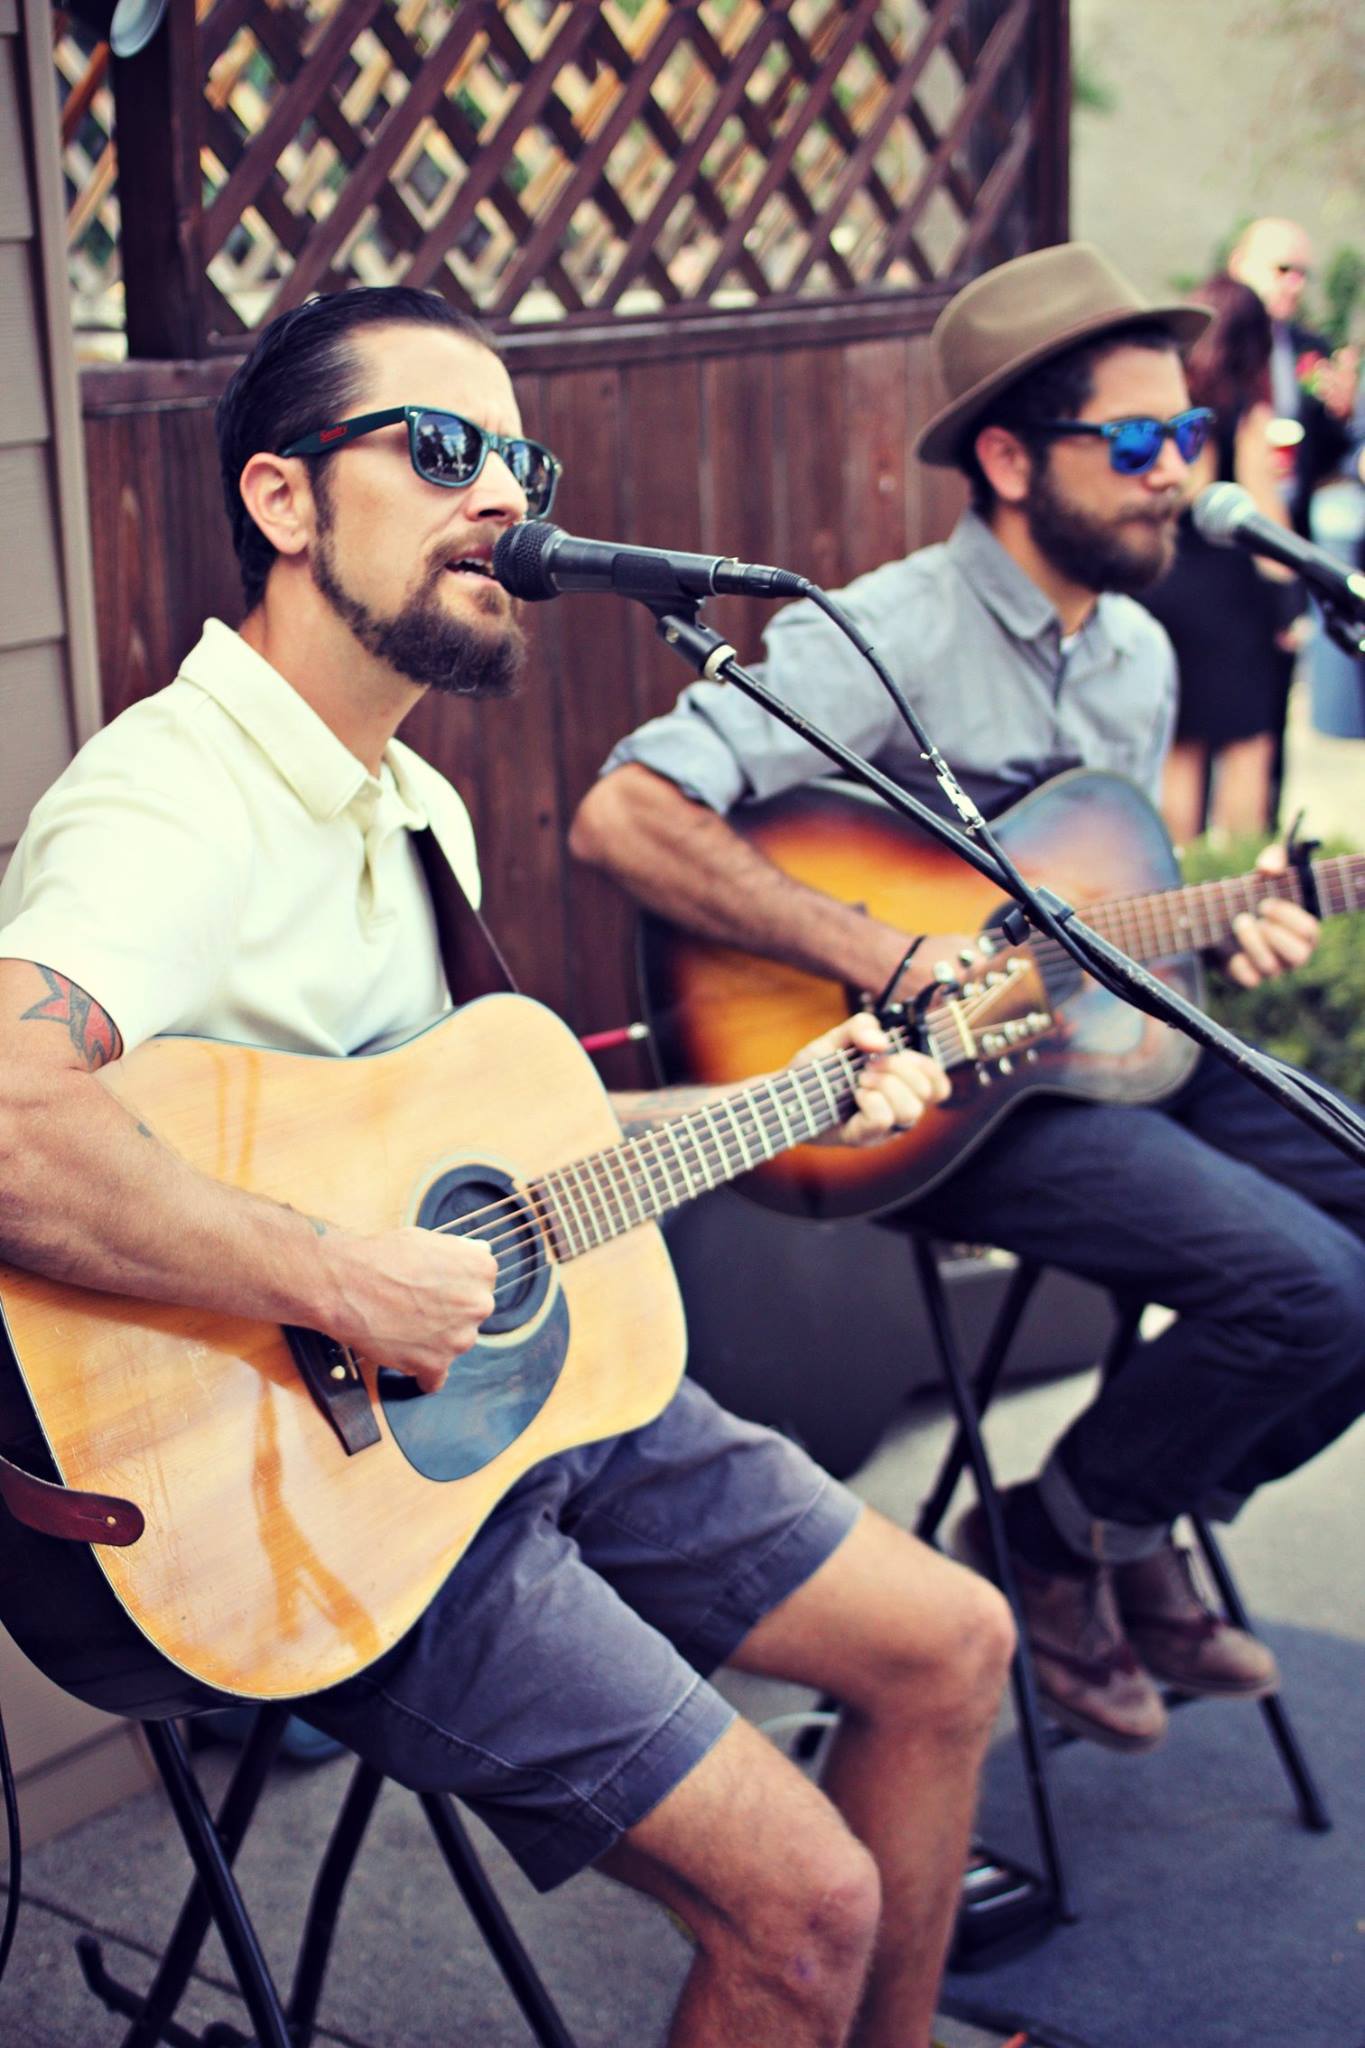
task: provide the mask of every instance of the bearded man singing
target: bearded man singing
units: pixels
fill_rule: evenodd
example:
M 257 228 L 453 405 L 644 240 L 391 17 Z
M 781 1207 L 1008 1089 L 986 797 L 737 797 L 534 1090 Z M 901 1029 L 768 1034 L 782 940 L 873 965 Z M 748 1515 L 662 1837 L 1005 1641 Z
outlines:
M 1278 1683 L 1271 1651 L 1207 1607 L 1171 1534 L 1182 1512 L 1228 1517 L 1264 1482 L 1294 1470 L 1345 1429 L 1365 1404 L 1365 1177 L 1345 1157 L 1216 1058 L 1203 1057 L 1178 1092 L 1152 1107 L 1030 1095 L 945 1180 L 902 1211 L 907 1224 L 949 1241 L 989 1242 L 1177 1313 L 1162 1335 L 1143 1343 L 1064 1434 L 1035 1481 L 1007 1492 L 1004 1515 L 1040 1690 L 1051 1712 L 1073 1730 L 1120 1749 L 1149 1749 L 1167 1729 L 1162 1683 L 1193 1693 L 1260 1697 Z M 987 815 L 1077 766 L 1123 775 L 1156 799 L 1178 683 L 1166 633 L 1134 598 L 1170 564 L 1186 478 L 1213 420 L 1190 402 L 1179 353 L 1210 317 L 1192 306 L 1151 306 L 1095 248 L 1070 243 L 1018 258 L 972 282 L 943 311 L 932 340 L 948 403 L 920 433 L 919 459 L 965 473 L 973 500 L 947 541 L 863 575 L 841 597 Z M 576 817 L 570 845 L 656 911 L 710 939 L 760 952 L 854 988 L 912 995 L 971 938 L 944 934 L 922 941 L 906 967 L 909 933 L 785 874 L 727 823 L 726 812 L 828 772 L 825 758 L 741 694 L 701 683 L 618 746 Z M 767 686 L 895 779 L 943 808 L 931 766 L 868 666 L 816 607 L 804 602 L 778 615 L 767 635 Z M 1246 987 L 1309 957 L 1317 923 L 1299 904 L 1270 898 L 1237 919 L 1226 969 Z M 984 1564 L 982 1516 L 972 1509 L 959 1529 L 959 1549 Z M 1261 856 L 1267 872 L 1284 866 L 1278 847 Z

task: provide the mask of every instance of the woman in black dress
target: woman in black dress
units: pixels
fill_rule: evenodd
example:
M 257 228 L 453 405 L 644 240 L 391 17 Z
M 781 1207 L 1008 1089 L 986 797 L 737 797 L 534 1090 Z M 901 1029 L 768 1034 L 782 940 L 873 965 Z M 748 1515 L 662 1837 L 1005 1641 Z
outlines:
M 1178 662 L 1180 695 L 1175 741 L 1168 758 L 1162 797 L 1166 822 L 1178 844 L 1186 844 L 1207 828 L 1224 835 L 1262 834 L 1269 823 L 1274 753 L 1293 659 L 1286 636 L 1299 602 L 1297 582 L 1279 566 L 1202 540 L 1186 512 L 1181 520 L 1173 569 L 1142 599 L 1170 633 Z M 1190 470 L 1189 496 L 1216 480 L 1233 480 L 1249 492 L 1264 515 L 1288 525 L 1276 478 L 1269 372 L 1272 328 L 1257 293 L 1221 274 L 1190 296 L 1214 309 L 1215 319 L 1191 351 L 1186 364 L 1192 403 L 1210 407 L 1216 415 L 1215 433 Z

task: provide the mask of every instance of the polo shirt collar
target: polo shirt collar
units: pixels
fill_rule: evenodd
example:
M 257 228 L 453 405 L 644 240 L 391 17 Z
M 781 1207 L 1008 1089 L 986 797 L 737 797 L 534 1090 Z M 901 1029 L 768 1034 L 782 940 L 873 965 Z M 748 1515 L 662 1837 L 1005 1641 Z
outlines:
M 1061 636 L 1061 623 L 1054 607 L 1029 575 L 1002 546 L 986 521 L 970 508 L 962 514 L 947 543 L 947 551 L 978 598 L 1016 640 L 1034 641 L 1050 630 Z M 1096 607 L 1081 630 L 1099 660 L 1131 651 L 1132 635 L 1122 605 L 1112 593 L 1099 593 Z
M 183 663 L 179 674 L 212 698 L 259 747 L 315 820 L 327 823 L 341 815 L 363 790 L 378 795 L 379 782 L 304 699 L 262 656 L 229 626 L 210 618 L 197 645 Z M 383 755 L 398 794 L 418 827 L 429 821 L 402 758 L 402 749 L 390 744 Z

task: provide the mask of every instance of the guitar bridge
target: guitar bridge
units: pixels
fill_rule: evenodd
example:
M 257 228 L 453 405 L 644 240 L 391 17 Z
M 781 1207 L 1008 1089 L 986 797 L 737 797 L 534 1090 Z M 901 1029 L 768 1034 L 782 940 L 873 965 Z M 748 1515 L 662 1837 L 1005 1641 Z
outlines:
M 334 1430 L 346 1453 L 350 1456 L 383 1440 L 367 1388 L 349 1348 L 324 1334 L 303 1327 L 285 1325 L 284 1330 L 297 1368 L 317 1407 Z

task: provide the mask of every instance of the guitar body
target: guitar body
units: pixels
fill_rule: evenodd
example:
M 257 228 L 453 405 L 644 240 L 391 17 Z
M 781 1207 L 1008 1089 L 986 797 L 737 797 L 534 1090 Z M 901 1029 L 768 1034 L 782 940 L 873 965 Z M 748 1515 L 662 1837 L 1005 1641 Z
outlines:
M 277 1326 L 84 1291 L 0 1265 L 0 1415 L 27 1462 L 73 1486 L 132 1499 L 146 1514 L 145 1533 L 127 1548 L 31 1539 L 26 1570 L 0 1571 L 0 1618 L 56 1681 L 102 1704 L 135 1702 L 142 1713 L 173 1711 L 201 1690 L 260 1699 L 295 1696 L 336 1683 L 371 1664 L 419 1618 L 500 1496 L 533 1464 L 561 1449 L 637 1427 L 661 1412 L 679 1383 L 685 1360 L 684 1317 L 660 1232 L 646 1224 L 565 1263 L 535 1255 L 522 1262 L 529 1277 L 435 1396 L 414 1396 L 411 1382 L 361 1363 L 377 1441 L 349 1454 L 301 1375 L 287 1337 Z M 371 1057 L 337 1061 L 188 1039 L 156 1039 L 105 1071 L 106 1084 L 166 1143 L 204 1173 L 364 1233 L 455 1213 L 440 1204 L 501 1199 L 503 1189 L 619 1141 L 619 1128 L 594 1068 L 566 1027 L 524 997 L 494 995 L 473 1003 L 403 1046 Z M 33 1564 L 48 1559 L 56 1578 L 33 1584 Z M 514 1211 L 522 1243 L 542 1242 Z M 75 1611 L 53 1615 L 54 1586 Z
M 1171 1028 L 1140 1014 L 1062 960 L 1041 973 L 1055 1025 L 1004 1073 L 995 1061 L 955 1071 L 953 1096 L 905 1135 L 866 1151 L 802 1145 L 743 1177 L 736 1186 L 765 1206 L 818 1219 L 876 1214 L 925 1192 L 955 1167 L 1021 1098 L 1042 1091 L 1116 1102 L 1153 1102 L 1170 1092 L 1191 1069 L 1197 1049 Z M 816 783 L 731 813 L 730 824 L 787 874 L 909 933 L 979 932 L 1010 907 L 989 882 L 890 810 L 842 786 Z M 744 951 L 704 940 L 648 916 L 639 932 L 644 1001 L 665 1079 L 726 1083 L 782 1064 L 796 1047 L 830 1028 L 857 1005 L 861 992 Z M 1161 819 L 1136 786 L 1109 774 L 1079 770 L 1057 777 L 993 821 L 993 829 L 1027 880 L 1048 885 L 1084 914 L 1086 905 L 1178 886 L 1180 873 Z M 1197 1002 L 1203 985 L 1195 955 L 1149 962 L 1152 972 Z

